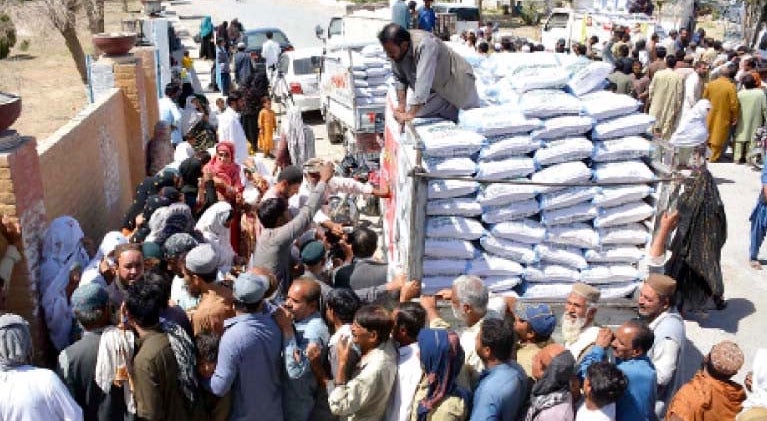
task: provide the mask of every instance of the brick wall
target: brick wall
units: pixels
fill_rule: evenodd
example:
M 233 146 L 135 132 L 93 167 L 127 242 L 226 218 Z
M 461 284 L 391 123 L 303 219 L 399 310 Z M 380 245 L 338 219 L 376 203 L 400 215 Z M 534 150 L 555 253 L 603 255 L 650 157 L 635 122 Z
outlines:
M 140 131 L 137 113 L 129 108 L 128 101 L 122 90 L 114 88 L 109 94 L 105 95 L 89 106 L 51 136 L 40 143 L 37 148 L 39 155 L 41 176 L 45 200 L 45 209 L 48 220 L 64 215 L 70 215 L 79 221 L 85 233 L 98 242 L 105 232 L 118 228 L 123 214 L 130 204 L 135 185 L 131 179 L 131 154 L 135 148 L 137 136 Z

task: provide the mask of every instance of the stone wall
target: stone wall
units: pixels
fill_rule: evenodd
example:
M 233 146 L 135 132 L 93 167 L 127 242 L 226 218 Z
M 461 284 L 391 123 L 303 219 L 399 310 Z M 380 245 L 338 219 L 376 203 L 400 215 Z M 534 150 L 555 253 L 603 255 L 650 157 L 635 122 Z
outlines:
M 84 232 L 97 241 L 108 231 L 118 228 L 124 211 L 130 204 L 135 185 L 132 174 L 132 161 L 140 161 L 139 165 L 143 168 L 143 157 L 131 158 L 136 154 L 144 154 L 140 142 L 135 141 L 140 132 L 140 121 L 135 110 L 129 109 L 129 101 L 121 89 L 115 88 L 95 101 L 51 136 L 40 143 L 37 148 L 39 155 L 46 214 L 49 221 L 63 215 L 70 215 L 79 221 Z

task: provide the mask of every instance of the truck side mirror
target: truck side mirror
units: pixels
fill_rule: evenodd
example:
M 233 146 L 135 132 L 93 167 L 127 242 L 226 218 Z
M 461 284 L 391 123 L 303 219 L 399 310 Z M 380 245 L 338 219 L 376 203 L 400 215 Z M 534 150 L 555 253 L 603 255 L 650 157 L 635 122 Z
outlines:
M 315 34 L 317 38 L 321 40 L 324 39 L 324 32 L 325 32 L 321 25 L 316 25 L 315 28 Z

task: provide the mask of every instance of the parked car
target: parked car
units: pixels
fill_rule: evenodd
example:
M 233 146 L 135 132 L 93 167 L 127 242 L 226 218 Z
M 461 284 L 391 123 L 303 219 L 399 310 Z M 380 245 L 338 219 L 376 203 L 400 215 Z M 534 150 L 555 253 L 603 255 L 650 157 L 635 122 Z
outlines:
M 291 51 L 286 51 L 280 56 L 279 69 L 283 73 L 284 85 L 280 80 L 275 87 L 278 94 L 284 96 L 287 89 L 291 95 L 295 106 L 302 112 L 320 110 L 319 74 L 322 62 L 322 48 L 301 48 Z
M 265 60 L 262 55 L 262 47 L 266 40 L 266 33 L 270 31 L 273 33 L 273 40 L 279 44 L 282 52 L 288 51 L 292 51 L 294 48 L 284 32 L 276 28 L 259 28 L 257 29 L 249 30 L 244 33 L 243 41 L 246 45 L 246 51 L 250 53 L 253 60 L 257 63 L 263 63 Z

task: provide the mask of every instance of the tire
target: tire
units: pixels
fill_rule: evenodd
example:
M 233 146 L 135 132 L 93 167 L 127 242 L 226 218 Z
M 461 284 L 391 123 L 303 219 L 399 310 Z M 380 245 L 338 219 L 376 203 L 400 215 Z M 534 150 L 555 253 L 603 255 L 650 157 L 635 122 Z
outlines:
M 343 135 L 342 130 L 339 123 L 330 117 L 326 117 L 326 125 L 327 135 L 328 139 L 331 144 L 339 144 L 343 142 Z

